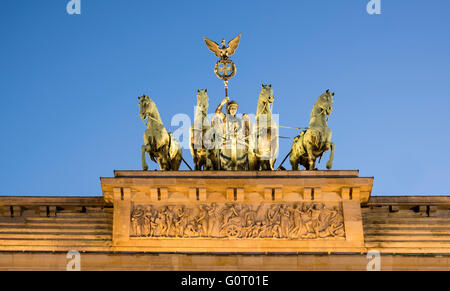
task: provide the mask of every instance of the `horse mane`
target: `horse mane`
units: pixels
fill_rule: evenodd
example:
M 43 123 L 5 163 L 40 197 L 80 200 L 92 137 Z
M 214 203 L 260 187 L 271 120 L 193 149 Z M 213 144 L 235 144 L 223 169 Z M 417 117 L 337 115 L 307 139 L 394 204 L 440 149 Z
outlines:
M 149 105 L 145 113 L 146 113 L 152 117 L 152 119 L 151 117 L 148 122 L 157 120 L 158 121 L 162 124 L 163 124 L 157 107 L 155 102 L 150 98 L 148 96 L 148 101 L 149 101 L 151 105 Z M 152 111 L 147 110 L 150 108 L 152 107 L 155 109 Z M 156 120 L 153 120 L 154 119 Z
M 327 93 L 322 93 L 324 94 L 320 95 L 316 102 L 314 104 L 313 108 L 311 112 L 311 118 L 316 117 L 318 116 L 316 115 L 320 115 L 321 111 L 319 112 L 318 112 L 320 108 L 319 107 L 320 102 Z

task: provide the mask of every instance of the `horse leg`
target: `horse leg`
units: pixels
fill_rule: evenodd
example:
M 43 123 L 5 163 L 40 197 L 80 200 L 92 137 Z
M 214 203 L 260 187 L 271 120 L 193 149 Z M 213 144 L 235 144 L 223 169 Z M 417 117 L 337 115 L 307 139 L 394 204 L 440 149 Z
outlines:
M 306 149 L 308 157 L 308 163 L 309 167 L 308 170 L 312 170 L 311 171 L 315 169 L 315 158 L 313 150 L 313 146 L 309 143 L 306 145 Z
M 163 159 L 159 154 L 156 158 L 156 160 L 160 168 L 160 170 L 166 170 L 166 169 Z
M 199 167 L 198 159 L 199 161 L 198 154 L 198 150 L 194 149 L 193 152 L 194 153 L 193 158 L 194 164 L 194 168 L 196 171 L 200 170 Z
M 299 170 L 299 157 L 291 151 L 291 153 L 289 159 L 291 166 L 292 170 L 295 171 Z
M 255 154 L 253 149 L 251 148 L 249 148 L 248 151 L 248 158 L 249 168 L 251 171 L 255 171 L 256 170 L 255 165 Z
M 165 148 L 165 146 L 156 151 L 156 155 L 155 157 L 158 164 L 160 168 L 160 170 L 165 171 L 170 170 L 170 165 L 168 162 L 168 152 Z
M 173 170 L 172 169 L 172 166 L 170 158 L 170 149 L 168 145 L 165 145 L 161 150 L 161 162 L 164 168 L 164 170 L 169 171 Z
M 265 160 L 264 163 L 263 170 L 269 171 L 272 170 L 271 165 L 271 161 L 269 160 Z
M 299 170 L 299 166 L 300 158 L 301 156 L 299 152 L 300 152 L 297 145 L 296 146 L 297 141 L 295 139 L 294 142 L 291 148 L 291 152 L 289 156 L 289 160 L 292 168 L 292 170 L 296 171 Z
M 211 155 L 208 149 L 206 152 L 205 160 L 206 158 L 205 166 L 205 170 L 214 170 L 213 161 L 211 159 Z
M 262 165 L 262 170 L 263 170 L 267 171 L 272 170 L 271 167 L 271 160 L 269 159 L 265 160 L 263 160 Z
M 294 159 L 290 159 L 290 163 L 292 168 L 292 170 L 296 171 L 299 170 L 298 163 L 298 161 Z
M 211 150 L 206 150 L 205 159 L 206 159 L 205 170 L 213 170 L 213 166 Z
M 206 150 L 202 150 L 202 152 L 199 165 L 199 170 L 204 169 L 202 170 L 206 170 L 207 160 L 207 155 Z
M 333 164 L 334 156 L 334 151 L 335 147 L 334 143 L 330 142 L 327 146 L 328 147 L 332 150 L 331 151 L 329 159 L 326 165 L 327 169 L 331 169 Z
M 220 170 L 219 149 L 215 148 L 217 149 L 212 150 L 211 162 L 213 167 L 213 170 Z
M 142 167 L 144 171 L 147 171 L 148 169 L 148 164 L 147 166 L 145 155 L 147 150 L 147 146 L 146 145 L 142 145 L 144 146 L 141 146 L 142 163 Z
M 181 148 L 179 148 L 176 155 L 175 156 L 171 161 L 171 169 L 175 171 L 177 171 L 179 168 L 181 164 L 182 158 L 182 152 Z

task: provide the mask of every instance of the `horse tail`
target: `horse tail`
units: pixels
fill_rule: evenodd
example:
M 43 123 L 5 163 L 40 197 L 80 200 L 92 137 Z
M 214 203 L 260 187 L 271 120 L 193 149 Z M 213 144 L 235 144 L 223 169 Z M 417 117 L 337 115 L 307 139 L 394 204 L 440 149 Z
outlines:
M 172 135 L 173 134 L 169 133 L 169 141 L 168 148 L 171 149 L 172 143 Z

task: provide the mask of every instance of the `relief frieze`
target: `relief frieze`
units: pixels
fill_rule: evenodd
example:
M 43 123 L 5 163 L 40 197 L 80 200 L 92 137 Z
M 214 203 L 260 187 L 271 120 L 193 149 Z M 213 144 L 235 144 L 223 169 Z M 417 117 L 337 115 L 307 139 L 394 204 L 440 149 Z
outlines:
M 137 238 L 197 238 L 262 239 L 287 239 L 298 240 L 343 238 L 345 234 L 342 209 L 339 203 L 326 204 L 318 203 L 213 203 L 178 205 L 144 204 L 132 204 L 130 222 L 130 236 Z

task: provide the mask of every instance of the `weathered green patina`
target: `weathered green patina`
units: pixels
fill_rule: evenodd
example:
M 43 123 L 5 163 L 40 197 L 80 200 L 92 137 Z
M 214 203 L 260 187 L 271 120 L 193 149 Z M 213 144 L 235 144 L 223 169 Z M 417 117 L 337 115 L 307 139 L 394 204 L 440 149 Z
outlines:
M 161 170 L 178 170 L 180 166 L 182 158 L 182 151 L 179 142 L 172 137 L 172 134 L 169 134 L 163 124 L 155 103 L 148 96 L 144 95 L 139 98 L 140 116 L 147 128 L 144 134 L 144 144 L 141 148 L 142 158 L 142 166 L 143 170 L 148 170 L 148 166 L 145 157 L 145 153 L 148 153 L 151 160 L 158 163 Z
M 307 130 L 301 132 L 294 140 L 291 148 L 290 161 L 293 170 L 299 170 L 299 164 L 303 166 L 308 170 L 315 170 L 316 159 L 322 156 L 325 151 L 331 150 L 330 157 L 326 165 L 327 169 L 331 169 L 334 157 L 335 144 L 331 142 L 332 133 L 327 124 L 328 117 L 332 111 L 333 99 L 334 93 L 330 93 L 328 90 L 320 96 L 312 109 L 310 122 Z

